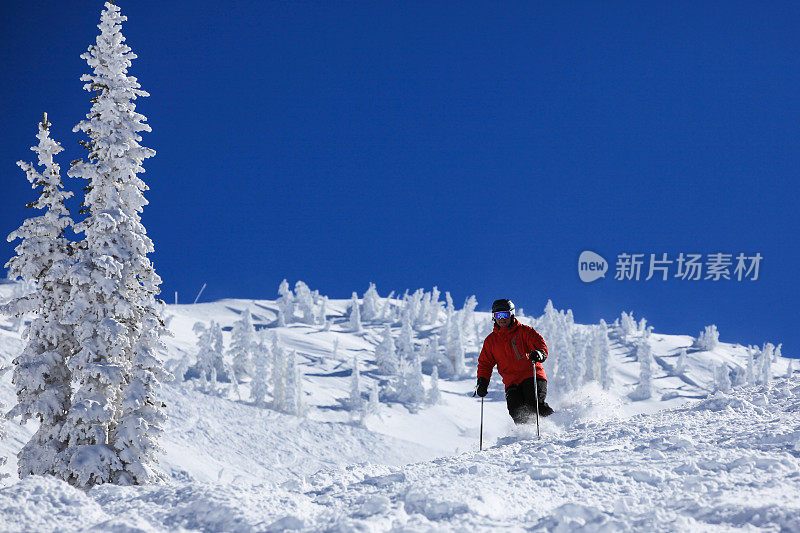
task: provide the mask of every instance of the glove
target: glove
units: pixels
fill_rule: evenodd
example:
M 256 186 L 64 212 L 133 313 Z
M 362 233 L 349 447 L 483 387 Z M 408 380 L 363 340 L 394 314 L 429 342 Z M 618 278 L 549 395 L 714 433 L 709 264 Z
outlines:
M 544 362 L 547 356 L 546 355 L 543 350 L 535 350 L 529 353 L 529 358 L 532 362 L 536 363 L 540 363 Z
M 487 395 L 488 391 L 489 380 L 484 378 L 480 377 L 477 379 L 476 394 L 480 397 L 484 397 Z

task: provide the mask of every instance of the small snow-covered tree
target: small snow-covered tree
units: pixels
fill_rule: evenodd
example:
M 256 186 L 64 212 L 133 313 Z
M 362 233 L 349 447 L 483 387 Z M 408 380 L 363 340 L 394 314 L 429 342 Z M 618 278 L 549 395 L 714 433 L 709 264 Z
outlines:
M 366 415 L 378 415 L 380 411 L 379 390 L 376 382 L 370 389 L 369 394 L 369 400 L 366 409 Z
M 314 324 L 315 320 L 314 305 L 312 293 L 307 284 L 302 281 L 296 281 L 294 292 L 295 296 L 295 304 L 301 315 L 300 322 L 307 324 Z
M 786 374 L 787 379 L 792 379 L 793 369 L 793 359 L 788 359 Z
M 635 390 L 631 395 L 631 399 L 642 400 L 649 399 L 652 395 L 652 376 L 651 369 L 652 353 L 649 343 L 645 341 L 641 341 L 637 346 L 637 358 L 640 364 L 640 371 L 639 382 Z
M 424 403 L 426 399 L 420 361 L 418 356 L 415 352 L 410 360 L 401 359 L 400 364 L 400 370 L 393 387 L 397 400 L 406 405 L 409 410 L 413 412 L 418 410 L 419 406 Z
M 431 325 L 436 324 L 439 319 L 439 315 L 442 309 L 442 304 L 439 298 L 441 294 L 438 288 L 434 286 L 431 293 L 431 297 L 426 310 L 425 309 L 426 318 L 426 322 Z
M 262 408 L 266 407 L 266 397 L 268 393 L 269 371 L 269 365 L 270 355 L 268 346 L 262 334 L 254 352 L 254 374 L 250 386 L 251 393 L 250 397 L 255 406 Z
M 475 328 L 475 310 L 478 303 L 475 296 L 471 295 L 465 302 L 460 314 L 461 314 L 461 322 L 460 327 L 464 342 L 467 343 Z M 484 339 L 475 339 L 478 341 L 482 341 Z
M 432 405 L 438 404 L 441 400 L 441 395 L 438 382 L 439 380 L 438 371 L 438 367 L 434 365 L 430 379 L 431 385 L 428 391 L 427 396 L 427 402 Z
M 321 304 L 319 313 L 317 323 L 323 325 L 327 328 L 326 331 L 329 329 L 329 326 L 327 318 L 328 308 L 328 300 L 329 300 L 327 296 L 323 296 L 321 299 Z
M 60 456 L 61 477 L 78 486 L 90 486 L 104 482 L 143 483 L 155 479 L 153 464 L 157 449 L 156 439 L 165 418 L 158 391 L 165 374 L 157 355 L 161 347 L 159 338 L 165 331 L 156 299 L 161 281 L 146 254 L 153 252 L 153 243 L 146 234 L 140 215 L 147 202 L 142 193 L 149 188 L 137 175 L 143 171 L 142 162 L 156 153 L 140 145 L 140 131 L 150 131 L 145 117 L 135 111 L 134 100 L 147 94 L 127 71 L 135 57 L 121 33 L 121 24 L 126 20 L 117 6 L 107 2 L 101 16 L 100 33 L 95 44 L 82 56 L 93 71 L 81 77 L 87 91 L 94 93 L 90 113 L 74 129 L 88 134 L 88 159 L 73 162 L 67 175 L 88 180 L 84 202 L 85 219 L 74 227 L 75 233 L 85 235 L 76 250 L 75 262 L 68 275 L 71 286 L 70 302 L 65 306 L 64 323 L 73 326 L 79 350 L 68 362 L 74 383 L 78 383 L 62 434 L 68 435 L 69 445 Z
M 284 412 L 287 408 L 287 390 L 286 369 L 287 363 L 285 354 L 279 340 L 277 333 L 273 333 L 272 344 L 272 355 L 273 359 L 272 366 L 273 400 L 273 409 Z
M 349 406 L 352 411 L 360 411 L 362 407 L 361 385 L 360 374 L 358 359 L 358 356 L 354 353 L 352 366 L 350 395 L 349 400 Z
M 223 358 L 223 343 L 221 327 L 213 319 L 207 328 L 202 322 L 195 323 L 193 330 L 198 336 L 197 343 L 198 351 L 195 364 L 189 367 L 185 375 L 186 379 L 195 378 L 210 380 L 212 369 L 217 377 L 227 378 L 226 364 Z
M 676 364 L 675 369 L 676 374 L 682 375 L 686 372 L 687 368 L 687 353 L 685 348 L 682 348 L 677 360 Z
M 64 237 L 64 232 L 72 223 L 64 201 L 73 195 L 63 189 L 60 176 L 60 168 L 53 158 L 64 149 L 49 136 L 50 124 L 45 113 L 37 134 L 38 144 L 30 149 L 37 153 L 39 165 L 45 167 L 41 174 L 34 165 L 21 161 L 17 163 L 26 173 L 28 180 L 34 189 L 41 189 L 39 199 L 26 207 L 44 210 L 42 215 L 30 218 L 9 236 L 8 240 L 22 239 L 16 250 L 17 255 L 7 262 L 9 278 L 21 277 L 26 283 L 36 283 L 37 291 L 15 297 L 1 308 L 0 312 L 21 317 L 28 311 L 36 314 L 24 332 L 27 342 L 21 354 L 13 360 L 14 366 L 12 381 L 16 388 L 17 402 L 9 413 L 9 417 L 19 416 L 23 424 L 32 417 L 40 423 L 38 429 L 17 454 L 19 476 L 56 474 L 55 459 L 66 449 L 66 440 L 61 433 L 66 414 L 70 409 L 71 375 L 66 362 L 75 350 L 72 327 L 62 324 L 62 310 L 69 298 L 70 286 L 65 276 L 70 264 L 71 245 Z
M 279 286 L 278 292 L 279 296 L 277 303 L 279 310 L 278 317 L 279 321 L 279 325 L 285 326 L 288 323 L 294 322 L 295 298 L 289 286 L 288 282 L 285 278 Z M 282 314 L 283 324 L 280 324 Z
M 381 341 L 375 349 L 376 364 L 380 373 L 391 376 L 397 374 L 399 362 L 394 341 L 390 327 L 386 325 L 383 332 L 383 337 Z
M 358 297 L 356 292 L 353 292 L 350 304 L 350 313 L 349 322 L 351 330 L 356 333 L 361 333 L 363 329 L 361 321 Z
M 694 346 L 702 350 L 711 351 L 718 345 L 719 339 L 719 333 L 715 325 L 705 326 L 704 331 L 699 334 L 698 338 L 694 341 Z
M 363 309 L 362 316 L 364 320 L 371 321 L 379 318 L 380 306 L 380 298 L 375 284 L 370 282 L 369 287 L 363 297 Z
M 714 365 L 714 390 L 723 392 L 724 393 L 729 393 L 731 389 L 731 381 L 728 366 L 724 364 Z
M 410 360 L 414 351 L 414 334 L 411 323 L 412 321 L 410 314 L 405 313 L 401 320 L 401 330 L 397 342 L 397 348 L 400 358 Z
M 465 350 L 461 328 L 459 321 L 453 319 L 450 339 L 447 348 L 448 356 L 453 368 L 453 373 L 454 377 L 459 378 L 465 376 L 467 373 L 465 362 Z
M 599 378 L 601 385 L 604 390 L 609 390 L 613 384 L 613 377 L 611 373 L 610 362 L 610 350 L 608 334 L 608 327 L 606 322 L 602 318 L 596 332 L 596 338 L 598 354 L 599 374 Z
M 297 360 L 297 356 L 296 351 L 291 350 L 286 359 L 286 363 L 283 369 L 285 373 L 286 395 L 285 412 L 292 415 L 301 416 L 305 415 L 306 407 L 303 400 L 302 375 Z
M 774 351 L 774 345 L 770 343 L 766 343 L 763 347 L 759 358 L 760 372 L 760 385 L 769 386 L 772 378 L 772 359 Z
M 745 379 L 746 385 L 751 387 L 757 384 L 756 374 L 755 355 L 756 349 L 751 346 L 747 346 L 747 359 L 745 373 Z
M 256 332 L 252 322 L 251 314 L 249 308 L 243 311 L 239 319 L 233 323 L 229 352 L 232 362 L 232 368 L 234 375 L 234 380 L 240 382 L 247 378 L 252 378 L 254 372 L 253 353 L 255 352 L 256 338 Z
M 635 320 L 632 312 L 629 314 L 623 311 L 621 315 L 620 320 L 618 324 L 618 333 L 621 337 L 626 338 L 630 337 L 638 332 L 638 327 Z

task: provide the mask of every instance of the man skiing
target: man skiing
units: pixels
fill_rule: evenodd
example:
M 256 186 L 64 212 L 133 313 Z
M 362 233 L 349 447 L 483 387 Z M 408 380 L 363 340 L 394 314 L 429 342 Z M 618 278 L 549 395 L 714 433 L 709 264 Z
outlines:
M 476 394 L 481 397 L 486 396 L 493 369 L 496 365 L 505 385 L 505 392 L 508 410 L 515 424 L 524 424 L 536 413 L 537 403 L 540 416 L 549 416 L 554 410 L 545 402 L 547 391 L 547 380 L 542 364 L 548 356 L 548 349 L 542 336 L 532 328 L 520 323 L 514 315 L 514 304 L 508 299 L 498 299 L 492 305 L 493 332 L 486 337 L 478 361 Z

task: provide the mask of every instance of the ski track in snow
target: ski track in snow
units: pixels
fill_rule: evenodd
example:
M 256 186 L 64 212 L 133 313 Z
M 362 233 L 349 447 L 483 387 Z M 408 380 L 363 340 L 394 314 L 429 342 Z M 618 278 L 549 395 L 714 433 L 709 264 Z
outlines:
M 485 406 L 484 451 L 477 451 L 479 402 L 468 395 L 475 378 L 441 380 L 442 403 L 411 415 L 403 406 L 382 404 L 380 416 L 368 419 L 366 427 L 351 424 L 338 399 L 347 398 L 351 356 L 360 354 L 364 382 L 374 382 L 371 349 L 380 337 L 369 326 L 363 335 L 348 334 L 344 312 L 346 301 L 330 300 L 329 311 L 335 319 L 330 332 L 296 324 L 280 329 L 282 343 L 297 351 L 304 368 L 309 415 L 303 419 L 256 407 L 247 402 L 248 387 L 242 386 L 242 399 L 213 397 L 195 390 L 193 382 L 166 384 L 163 397 L 170 418 L 162 442 L 161 466 L 170 480 L 167 484 L 135 487 L 102 486 L 83 492 L 55 479 L 34 477 L 17 480 L 15 455 L 36 427 L 6 422 L 8 436 L 0 442 L 0 454 L 10 458 L 0 471 L 9 475 L 0 482 L 0 513 L 3 531 L 376 531 L 728 531 L 733 530 L 800 531 L 800 385 L 785 378 L 774 379 L 771 387 L 742 388 L 705 397 L 714 362 L 742 362 L 743 348 L 724 344 L 712 352 L 689 352 L 685 376 L 672 374 L 676 352 L 691 345 L 692 337 L 654 334 L 653 398 L 632 403 L 627 397 L 638 381 L 638 366 L 630 346 L 615 339 L 611 346 L 615 384 L 609 392 L 592 383 L 566 397 L 552 396 L 557 413 L 541 422 L 542 440 L 536 440 L 535 426 L 515 428 L 508 418 L 499 377 L 494 375 Z M 172 358 L 195 353 L 193 323 L 213 318 L 228 327 L 247 306 L 255 307 L 257 327 L 274 327 L 274 301 L 225 300 L 217 303 L 170 307 L 174 337 L 167 340 Z M 0 318 L 0 357 L 6 366 L 23 345 L 17 332 L 8 331 Z M 0 381 L 0 398 L 7 408 L 15 399 L 8 373 Z M 330 353 L 335 338 L 340 339 L 337 358 Z M 470 364 L 474 364 L 475 346 L 469 349 Z

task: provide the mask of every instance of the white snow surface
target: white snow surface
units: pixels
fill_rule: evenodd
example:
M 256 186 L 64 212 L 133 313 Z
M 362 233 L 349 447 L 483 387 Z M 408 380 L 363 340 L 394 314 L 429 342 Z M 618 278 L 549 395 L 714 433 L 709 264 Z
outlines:
M 713 391 L 714 366 L 720 363 L 745 366 L 746 349 L 721 341 L 711 352 L 692 349 L 693 337 L 652 333 L 649 340 L 655 360 L 652 398 L 641 402 L 628 399 L 638 380 L 639 365 L 630 346 L 612 341 L 611 365 L 615 385 L 606 392 L 593 382 L 565 398 L 551 388 L 549 399 L 557 413 L 541 422 L 541 439 L 536 438 L 536 426 L 514 427 L 507 412 L 499 376 L 495 373 L 484 406 L 483 451 L 478 451 L 481 402 L 472 396 L 478 344 L 467 345 L 468 379 L 439 379 L 442 403 L 413 413 L 400 404 L 381 403 L 380 412 L 359 425 L 346 408 L 353 356 L 358 355 L 365 394 L 378 378 L 373 351 L 382 336 L 384 323 L 364 321 L 362 334 L 350 333 L 346 300 L 328 300 L 331 328 L 295 323 L 277 328 L 277 303 L 269 300 L 225 300 L 213 303 L 169 306 L 168 365 L 196 352 L 195 321 L 221 323 L 227 347 L 232 323 L 248 308 L 257 328 L 276 330 L 285 349 L 297 351 L 308 412 L 303 418 L 253 406 L 246 383 L 236 393 L 215 397 L 196 390 L 193 381 L 168 383 L 162 392 L 169 420 L 161 444 L 166 452 L 158 459 L 169 480 L 165 484 L 128 487 L 102 485 L 85 492 L 50 477 L 17 478 L 15 455 L 36 429 L 35 423 L 6 422 L 7 437 L 0 442 L 0 456 L 8 457 L 0 484 L 0 529 L 7 531 L 468 531 L 727 531 L 731 530 L 800 531 L 800 374 L 786 378 L 787 359 L 777 357 L 770 387 L 738 387 L 728 394 Z M 8 367 L 24 343 L 12 322 L 0 316 L 0 362 Z M 9 372 L 0 378 L 0 400 L 7 411 L 15 401 Z M 687 371 L 680 377 L 673 370 L 682 347 L 687 349 Z M 10 295 L 12 284 L 0 284 L 0 302 Z M 488 320 L 488 313 L 477 313 L 477 318 Z

